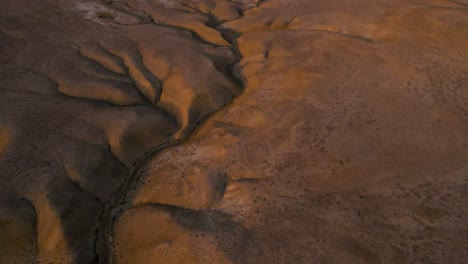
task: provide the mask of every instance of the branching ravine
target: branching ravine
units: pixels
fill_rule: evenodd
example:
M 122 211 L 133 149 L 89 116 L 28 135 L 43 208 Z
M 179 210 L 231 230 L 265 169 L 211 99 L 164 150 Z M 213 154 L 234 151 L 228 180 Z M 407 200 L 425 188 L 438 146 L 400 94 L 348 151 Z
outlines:
M 119 188 L 104 205 L 103 209 L 100 215 L 98 228 L 96 229 L 94 241 L 95 247 L 95 263 L 103 263 L 101 264 L 115 263 L 114 257 L 113 232 L 114 223 L 123 211 L 124 205 L 128 204 L 127 196 L 132 190 L 139 177 L 139 171 L 146 163 L 164 150 L 182 144 L 187 141 L 202 124 L 213 115 L 228 106 L 232 101 L 218 108 L 218 109 L 203 117 L 186 136 L 180 139 L 171 139 L 167 142 L 154 147 L 138 158 L 131 168 L 127 177 Z M 230 63 L 226 67 L 227 74 L 243 89 L 245 81 L 236 67 L 242 56 L 238 47 L 237 39 L 240 35 L 239 33 L 225 28 L 221 28 L 222 23 L 210 14 L 208 26 L 218 31 L 222 36 L 226 40 L 230 43 L 229 47 L 233 53 L 233 57 Z M 175 26 L 157 23 L 148 15 L 151 19 L 151 23 L 159 26 L 175 28 L 182 31 L 190 32 L 194 40 L 201 43 L 218 46 L 208 42 L 202 38 L 192 30 Z M 142 9 L 137 11 L 145 12 Z

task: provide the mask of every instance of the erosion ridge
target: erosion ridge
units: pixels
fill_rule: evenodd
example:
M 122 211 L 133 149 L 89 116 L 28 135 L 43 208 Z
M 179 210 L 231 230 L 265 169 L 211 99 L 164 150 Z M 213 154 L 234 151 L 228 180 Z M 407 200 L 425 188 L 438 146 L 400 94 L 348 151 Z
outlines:
M 0 263 L 245 263 L 463 263 L 467 255 L 465 229 L 467 206 L 468 101 L 466 71 L 467 40 L 463 34 L 467 29 L 466 3 L 449 0 L 374 1 L 196 0 L 82 0 L 44 1 L 21 0 L 2 3 L 0 11 L 0 241 Z
M 466 251 L 460 247 L 464 239 L 452 231 L 463 228 L 457 212 L 467 213 L 461 198 L 466 189 L 462 175 L 466 174 L 465 147 L 453 147 L 452 138 L 464 146 L 466 127 L 463 122 L 466 111 L 458 109 L 467 99 L 446 94 L 450 89 L 457 95 L 464 83 L 460 73 L 466 70 L 458 56 L 462 43 L 453 26 L 466 20 L 457 15 L 461 8 L 447 9 L 451 4 L 445 1 L 378 3 L 371 5 L 364 0 L 344 4 L 340 1 L 270 1 L 262 8 L 247 10 L 242 18 L 224 22 L 225 26 L 239 32 L 238 45 L 243 57 L 240 64 L 248 81 L 246 91 L 232 105 L 217 112 L 183 144 L 171 147 L 150 158 L 138 172 L 136 185 L 130 192 L 114 227 L 114 241 L 117 263 L 133 263 L 152 259 L 164 263 L 339 263 L 343 262 L 360 263 L 442 262 L 448 260 L 461 264 Z M 176 216 L 179 210 L 189 210 L 194 217 L 205 221 L 186 228 L 186 222 Z M 442 48 L 449 53 L 440 56 L 428 45 Z M 219 224 L 217 214 L 223 215 L 231 224 Z M 433 133 L 412 134 L 431 126 Z M 453 255 L 444 254 L 443 249 L 456 248 Z M 441 65 L 453 69 L 456 74 L 440 69 Z M 436 120 L 446 123 L 445 127 L 436 125 Z M 428 207 L 421 211 L 420 204 Z M 442 8 L 427 8 L 434 5 Z
M 127 6 L 123 19 L 120 12 L 122 8 L 113 9 L 112 5 L 123 1 L 115 1 L 103 7 L 99 3 L 70 1 L 60 3 L 44 2 L 44 12 L 61 12 L 58 20 L 67 21 L 59 25 L 40 16 L 30 16 L 23 23 L 38 23 L 46 27 L 83 28 L 86 38 L 74 34 L 73 29 L 66 34 L 62 29 L 38 42 L 33 37 L 42 33 L 37 27 L 21 25 L 18 31 L 13 31 L 14 23 L 3 23 L 2 35 L 13 42 L 18 40 L 27 44 L 21 53 L 13 53 L 5 60 L 13 67 L 23 68 L 37 76 L 45 76 L 51 83 L 46 94 L 50 100 L 79 100 L 79 105 L 94 108 L 97 113 L 89 115 L 86 108 L 69 124 L 65 123 L 64 136 L 79 139 L 84 144 L 97 145 L 101 154 L 118 162 L 101 161 L 99 156 L 81 160 L 73 160 L 81 155 L 89 155 L 89 149 L 76 145 L 78 151 L 70 162 L 69 153 L 62 157 L 64 169 L 69 179 L 56 176 L 50 180 L 42 180 L 46 185 L 28 194 L 19 188 L 24 197 L 29 197 L 36 207 L 57 207 L 58 216 L 52 216 L 54 209 L 41 210 L 37 222 L 55 229 L 68 223 L 72 225 L 50 243 L 44 228 L 39 226 L 38 261 L 87 262 L 96 258 L 89 247 L 97 247 L 92 242 L 98 239 L 97 234 L 106 232 L 93 227 L 107 213 L 96 214 L 95 208 L 104 203 L 108 209 L 114 196 L 125 192 L 126 184 L 125 170 L 116 168 L 122 165 L 130 169 L 142 162 L 155 146 L 169 146 L 175 144 L 191 133 L 206 116 L 227 103 L 242 89 L 242 83 L 232 70 L 232 66 L 239 61 L 238 52 L 233 49 L 218 48 L 206 41 L 201 41 L 194 32 L 180 28 L 158 25 L 148 25 L 132 22 L 127 26 L 128 15 L 136 16 L 140 22 L 145 20 L 137 15 L 137 10 L 131 12 Z M 152 37 L 162 36 L 188 47 L 190 57 L 199 56 L 192 63 L 202 63 L 199 70 L 193 71 L 199 78 L 210 77 L 209 84 L 204 80 L 191 83 L 186 70 L 180 71 L 179 67 L 186 68 L 190 63 L 180 64 L 180 59 L 174 64 L 170 64 L 171 56 L 163 58 L 155 65 L 144 52 L 151 51 L 154 45 L 142 47 Z M 51 188 L 51 195 L 47 194 L 45 199 L 61 199 L 55 192 L 62 193 L 69 188 L 76 189 L 78 197 L 82 193 L 97 200 L 87 205 L 76 205 L 78 198 L 62 199 L 65 203 L 53 200 L 49 203 L 34 196 L 43 192 L 41 188 Z M 26 16 L 40 6 L 32 4 L 30 10 L 21 9 L 27 1 L 7 4 L 5 19 Z M 73 217 L 83 220 L 87 230 L 82 230 L 79 222 L 69 222 L 67 213 L 60 210 L 70 211 Z M 27 92 L 35 97 L 34 87 L 20 86 L 12 91 Z M 52 58 L 41 60 L 39 49 L 51 49 Z M 91 29 L 88 24 L 110 26 L 111 36 L 99 27 Z M 92 213 L 85 209 L 77 212 L 80 216 L 74 215 L 73 207 L 92 207 Z M 107 182 L 103 190 L 98 190 L 109 177 L 116 179 L 115 183 Z M 60 40 L 63 36 L 75 40 L 73 44 Z M 69 232 L 81 232 L 78 239 L 69 236 Z M 65 184 L 63 191 L 56 188 L 57 181 Z M 105 175 L 100 175 L 101 167 L 110 167 Z M 182 110 L 172 104 L 182 99 Z M 112 27 L 114 19 L 124 28 Z M 131 119 L 115 119 L 117 113 Z M 168 50 L 164 45 L 155 46 L 157 50 Z M 164 89 L 176 94 L 165 97 Z M 218 89 L 218 94 L 211 94 L 209 89 Z M 121 112 L 121 106 L 134 112 Z M 136 121 L 134 114 L 141 115 Z M 170 139 L 177 130 L 179 134 Z M 54 222 L 50 217 L 59 217 Z M 157 28 L 165 28 L 162 33 Z M 203 50 L 196 52 L 195 47 Z M 77 21 L 70 22 L 69 17 Z M 19 85 L 11 83 L 13 88 Z M 164 76 L 164 80 L 156 76 Z M 133 28 L 127 31 L 129 25 Z M 71 240 L 66 242 L 60 239 Z
M 112 257 L 113 255 L 112 230 L 114 227 L 114 221 L 122 214 L 122 209 L 119 209 L 124 203 L 129 191 L 138 179 L 138 172 L 150 158 L 164 150 L 171 147 L 182 144 L 187 141 L 189 137 L 198 127 L 201 124 L 212 115 L 230 103 L 228 102 L 216 110 L 200 119 L 190 132 L 186 133 L 189 135 L 175 140 L 152 148 L 137 160 L 132 167 L 126 181 L 113 196 L 106 206 L 101 217 L 101 222 L 100 227 L 97 231 L 96 241 L 97 253 L 97 258 L 100 263 L 115 263 Z M 242 56 L 237 46 L 235 34 L 237 33 L 226 28 L 221 29 L 222 22 L 218 21 L 210 12 L 208 15 L 209 20 L 207 23 L 210 27 L 220 32 L 223 38 L 227 40 L 234 55 L 231 63 L 226 66 L 227 71 L 233 79 L 237 81 L 239 86 L 243 88 L 244 86 L 240 73 L 234 70 L 235 65 L 241 60 Z M 167 24 L 157 23 L 153 20 L 152 16 L 148 15 L 152 24 L 168 27 L 174 27 L 178 29 L 185 30 L 191 33 L 195 40 L 199 41 L 205 44 L 213 44 L 203 39 L 194 31 L 184 28 Z M 158 204 L 170 210 L 177 207 L 173 205 Z M 145 10 L 138 10 L 146 14 Z

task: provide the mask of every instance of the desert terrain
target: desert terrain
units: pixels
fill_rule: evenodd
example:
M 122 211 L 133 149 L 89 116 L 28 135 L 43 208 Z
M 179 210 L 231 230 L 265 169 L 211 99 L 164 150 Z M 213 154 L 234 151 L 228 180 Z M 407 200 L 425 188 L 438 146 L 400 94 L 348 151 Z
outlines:
M 198 264 L 409 263 L 468 263 L 468 0 L 74 0 L 0 0 L 0 263 L 77 264 Z

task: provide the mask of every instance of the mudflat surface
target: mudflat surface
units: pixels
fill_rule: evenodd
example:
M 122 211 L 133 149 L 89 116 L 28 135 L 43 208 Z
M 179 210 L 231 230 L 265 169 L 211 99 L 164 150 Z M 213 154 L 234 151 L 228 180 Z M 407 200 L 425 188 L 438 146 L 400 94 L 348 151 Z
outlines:
M 468 2 L 443 0 L 346 0 L 287 0 L 110 0 L 106 1 L 46 0 L 3 1 L 0 10 L 0 263 L 233 263 L 465 263 L 468 257 Z

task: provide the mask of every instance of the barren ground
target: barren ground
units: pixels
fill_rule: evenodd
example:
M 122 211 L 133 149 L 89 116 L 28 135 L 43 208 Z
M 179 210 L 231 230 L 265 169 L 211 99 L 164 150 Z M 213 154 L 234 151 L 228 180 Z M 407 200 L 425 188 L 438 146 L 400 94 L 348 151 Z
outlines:
M 0 0 L 0 263 L 103 263 L 132 264 L 211 263 L 228 264 L 353 263 L 466 263 L 468 256 L 468 0 L 222 0 Z

